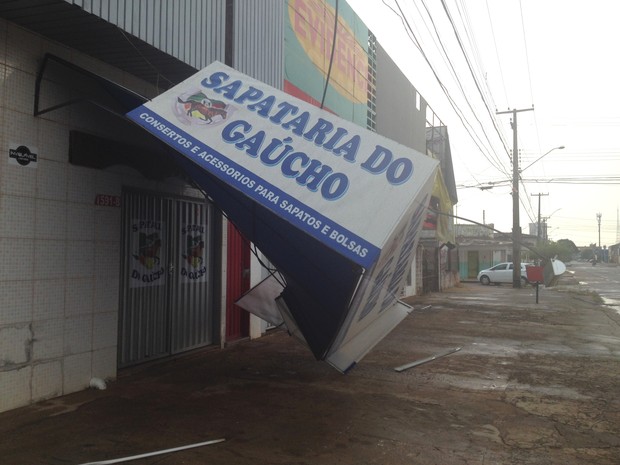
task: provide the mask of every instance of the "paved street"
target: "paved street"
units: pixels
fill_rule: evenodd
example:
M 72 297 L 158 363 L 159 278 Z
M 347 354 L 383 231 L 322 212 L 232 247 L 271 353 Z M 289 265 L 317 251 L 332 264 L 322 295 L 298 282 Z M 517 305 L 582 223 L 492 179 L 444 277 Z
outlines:
M 579 271 L 580 279 L 582 285 L 597 292 L 604 300 L 605 305 L 613 307 L 616 311 L 620 312 L 620 268 L 609 268 L 613 265 L 605 264 L 599 264 L 595 266 L 590 266 L 592 264 L 578 263 L 572 268 Z
M 218 444 L 132 461 L 136 464 L 180 465 L 251 464 L 317 464 L 524 465 L 618 465 L 620 458 L 620 314 L 615 307 L 601 304 L 582 281 L 605 291 L 602 282 L 617 282 L 620 267 L 573 265 L 574 276 L 563 279 L 557 289 L 541 289 L 538 305 L 533 288 L 516 289 L 468 283 L 445 293 L 410 299 L 416 310 L 347 375 L 341 375 L 324 363 L 315 361 L 307 350 L 281 330 L 259 340 L 243 342 L 223 350 L 206 350 L 171 361 L 122 373 L 105 391 L 91 390 L 0 414 L 0 463 L 7 465 L 55 465 L 80 464 L 140 454 L 220 438 L 227 440 Z M 393 368 L 459 347 L 460 351 L 398 373 Z

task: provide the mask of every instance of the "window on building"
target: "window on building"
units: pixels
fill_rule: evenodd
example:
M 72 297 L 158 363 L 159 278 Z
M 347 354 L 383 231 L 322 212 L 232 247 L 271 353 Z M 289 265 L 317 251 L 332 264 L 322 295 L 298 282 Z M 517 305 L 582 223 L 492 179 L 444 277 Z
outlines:
M 377 69 L 376 58 L 376 38 L 369 30 L 368 45 L 368 74 L 367 81 L 368 85 L 367 94 L 367 129 L 376 132 L 376 73 Z

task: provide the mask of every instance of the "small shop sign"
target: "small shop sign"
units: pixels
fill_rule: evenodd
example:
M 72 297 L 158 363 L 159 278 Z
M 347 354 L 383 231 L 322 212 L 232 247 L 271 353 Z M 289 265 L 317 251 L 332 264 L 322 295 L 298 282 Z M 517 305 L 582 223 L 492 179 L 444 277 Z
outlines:
M 9 159 L 8 157 L 9 164 L 33 168 L 37 168 L 38 154 L 37 156 L 38 151 L 36 148 L 27 146 L 22 144 L 10 143 L 9 146 Z

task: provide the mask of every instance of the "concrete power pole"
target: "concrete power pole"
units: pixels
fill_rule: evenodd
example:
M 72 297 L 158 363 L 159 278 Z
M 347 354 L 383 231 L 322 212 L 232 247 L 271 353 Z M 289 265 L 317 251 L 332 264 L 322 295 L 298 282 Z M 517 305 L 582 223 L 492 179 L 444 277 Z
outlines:
M 512 259 L 513 265 L 513 288 L 521 288 L 521 233 L 519 213 L 519 183 L 520 175 L 518 163 L 518 150 L 517 127 L 517 112 L 532 111 L 535 109 L 533 108 L 519 110 L 515 109 L 502 112 L 496 112 L 496 114 L 503 114 L 512 113 L 513 147 L 512 161 L 513 167 L 513 185 L 512 192 L 513 214 L 513 229 L 512 233 L 513 251 L 513 255 Z
M 537 230 L 537 245 L 539 245 L 541 238 L 541 196 L 548 196 L 549 194 L 548 193 L 542 194 L 544 193 L 539 193 L 537 194 L 531 194 L 531 196 L 538 196 L 538 209 Z
M 601 232 L 600 234 L 601 227 L 601 223 L 602 213 L 598 213 L 596 214 L 598 225 L 598 243 L 599 249 L 601 246 Z

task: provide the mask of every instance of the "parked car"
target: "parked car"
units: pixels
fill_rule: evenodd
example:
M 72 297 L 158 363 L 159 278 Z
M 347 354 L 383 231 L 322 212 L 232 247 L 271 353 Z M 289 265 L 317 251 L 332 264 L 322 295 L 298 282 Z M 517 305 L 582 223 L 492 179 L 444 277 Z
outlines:
M 481 284 L 486 285 L 493 283 L 499 284 L 500 283 L 513 283 L 513 271 L 514 267 L 512 262 L 504 262 L 487 269 L 482 270 L 477 274 L 477 279 Z M 527 284 L 529 283 L 526 272 L 526 266 L 531 265 L 530 263 L 521 263 L 521 279 L 523 284 Z

